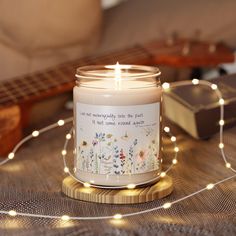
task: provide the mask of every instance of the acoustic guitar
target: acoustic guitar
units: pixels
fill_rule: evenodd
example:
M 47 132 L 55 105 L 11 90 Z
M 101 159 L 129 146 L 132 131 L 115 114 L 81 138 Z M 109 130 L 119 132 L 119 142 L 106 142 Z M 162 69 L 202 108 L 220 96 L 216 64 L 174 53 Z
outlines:
M 0 156 L 6 155 L 22 137 L 22 128 L 28 125 L 30 110 L 33 104 L 46 98 L 70 91 L 74 85 L 74 77 L 75 71 L 78 66 L 97 64 L 114 64 L 118 61 L 123 64 L 165 65 L 177 67 L 198 67 L 215 66 L 221 63 L 228 63 L 234 61 L 233 51 L 221 43 L 215 44 L 197 41 L 192 41 L 185 39 L 175 39 L 177 40 L 158 41 L 154 41 L 141 45 L 136 45 L 133 47 L 100 56 L 97 55 L 80 59 L 60 65 L 54 68 L 48 69 L 44 71 L 22 76 L 6 81 L 0 82 Z

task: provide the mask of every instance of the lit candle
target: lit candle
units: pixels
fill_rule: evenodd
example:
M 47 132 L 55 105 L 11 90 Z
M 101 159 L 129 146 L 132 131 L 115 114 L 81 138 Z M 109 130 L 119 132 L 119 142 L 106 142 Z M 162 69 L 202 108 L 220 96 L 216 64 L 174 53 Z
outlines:
M 138 183 L 148 181 L 158 176 L 161 170 L 160 157 L 160 118 L 161 88 L 159 78 L 160 72 L 156 67 L 121 65 L 117 64 L 106 66 L 87 66 L 79 68 L 76 75 L 77 79 L 77 86 L 74 87 L 74 111 L 75 133 L 75 175 L 82 181 L 99 185 L 110 186 L 118 186 Z

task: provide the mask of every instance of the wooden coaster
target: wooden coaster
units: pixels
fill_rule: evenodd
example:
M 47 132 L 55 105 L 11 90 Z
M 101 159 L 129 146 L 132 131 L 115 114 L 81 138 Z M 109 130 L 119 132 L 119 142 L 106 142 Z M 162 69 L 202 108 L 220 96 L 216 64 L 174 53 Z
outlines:
M 142 203 L 151 201 L 162 198 L 170 194 L 173 190 L 173 185 L 172 178 L 168 176 L 162 178 L 156 183 L 152 185 L 138 188 L 130 190 L 128 189 L 117 189 L 119 190 L 102 189 L 91 187 L 87 188 L 69 176 L 64 179 L 62 185 L 62 189 L 63 193 L 67 195 L 68 197 L 84 201 L 112 204 L 129 204 Z

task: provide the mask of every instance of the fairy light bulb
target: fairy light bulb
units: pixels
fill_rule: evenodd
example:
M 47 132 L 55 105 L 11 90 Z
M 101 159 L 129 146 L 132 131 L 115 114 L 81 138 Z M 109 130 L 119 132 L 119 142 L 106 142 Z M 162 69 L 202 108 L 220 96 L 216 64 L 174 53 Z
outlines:
M 71 134 L 68 133 L 66 136 L 66 139 L 69 140 L 71 139 Z
M 169 202 L 166 203 L 162 205 L 164 206 L 161 206 L 165 209 L 166 209 L 170 208 L 172 204 Z
M 66 221 L 70 220 L 70 217 L 68 215 L 64 215 L 60 218 L 64 221 Z
M 221 119 L 219 122 L 219 125 L 222 126 L 224 125 L 224 120 Z
M 32 132 L 32 136 L 35 137 L 39 136 L 39 131 L 36 130 Z
M 86 182 L 82 185 L 84 185 L 84 187 L 88 188 L 92 185 L 91 184 Z
M 166 176 L 166 173 L 165 172 L 161 172 L 160 177 L 162 177 L 162 178 Z
M 199 80 L 197 79 L 193 79 L 192 82 L 193 85 L 198 85 L 199 84 Z
M 118 220 L 122 218 L 122 215 L 120 214 L 116 214 L 112 217 L 117 220 Z
M 64 157 L 67 153 L 67 152 L 64 148 L 61 152 L 61 153 Z
M 17 212 L 13 210 L 11 210 L 7 213 L 11 216 L 16 216 L 17 214 Z
M 226 168 L 231 168 L 231 165 L 228 161 L 226 164 Z
M 58 126 L 63 126 L 65 124 L 64 120 L 60 120 L 57 122 Z
M 225 102 L 224 99 L 220 98 L 222 99 L 219 99 L 219 103 L 220 105 L 224 105 Z
M 172 136 L 171 139 L 172 142 L 175 142 L 176 141 L 176 137 L 174 136 Z
M 177 164 L 178 160 L 177 162 L 177 159 L 173 159 L 172 162 L 174 165 Z
M 167 134 L 168 133 L 170 132 L 170 128 L 166 126 L 165 128 L 164 126 L 164 130 Z
M 212 84 L 211 86 L 212 90 L 215 90 L 219 87 L 215 84 Z
M 13 152 L 12 152 L 8 154 L 8 159 L 13 159 L 15 155 Z
M 162 87 L 164 90 L 168 90 L 170 88 L 170 84 L 166 82 L 165 81 L 162 85 Z
M 175 147 L 174 150 L 175 152 L 179 152 L 179 148 L 177 147 Z
M 208 190 L 210 190 L 214 188 L 214 184 L 211 183 L 207 185 L 206 188 Z
M 69 168 L 68 167 L 64 167 L 64 172 L 67 173 L 69 172 Z
M 137 186 L 134 184 L 128 184 L 127 187 L 129 189 L 133 189 Z
M 222 149 L 224 148 L 224 144 L 223 143 L 219 143 L 219 148 Z

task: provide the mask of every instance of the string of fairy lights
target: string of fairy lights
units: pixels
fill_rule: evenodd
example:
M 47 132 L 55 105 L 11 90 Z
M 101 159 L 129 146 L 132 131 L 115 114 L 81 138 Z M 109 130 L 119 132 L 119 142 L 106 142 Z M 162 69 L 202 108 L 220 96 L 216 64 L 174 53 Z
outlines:
M 64 168 L 64 172 L 69 174 L 72 178 L 84 185 L 84 187 L 91 187 L 107 189 L 125 189 L 125 188 L 129 189 L 133 189 L 139 186 L 145 185 L 146 184 L 151 183 L 161 178 L 165 177 L 168 172 L 170 171 L 173 166 L 177 164 L 177 155 L 179 151 L 179 149 L 176 142 L 176 137 L 172 135 L 172 134 L 169 127 L 165 127 L 164 130 L 170 138 L 173 143 L 174 147 L 174 153 L 175 151 L 174 157 L 172 160 L 172 162 L 166 171 L 161 172 L 160 175 L 157 176 L 147 181 L 141 182 L 140 182 L 137 184 L 135 184 L 131 183 L 127 185 L 115 186 L 106 186 L 96 185 L 93 180 L 90 183 L 86 182 L 84 182 L 79 179 L 72 173 L 67 165 L 66 159 L 68 142 L 72 137 L 73 127 L 70 131 L 66 136 L 66 140 L 65 141 L 63 150 L 61 152 L 63 158 Z M 163 160 L 164 159 L 161 159 L 161 163 Z M 74 172 L 76 171 L 74 167 Z
M 171 206 L 191 197 L 195 196 L 200 193 L 206 191 L 212 190 L 216 186 L 232 179 L 236 177 L 236 171 L 231 165 L 224 151 L 225 147 L 223 140 L 223 128 L 225 123 L 224 118 L 224 106 L 225 102 L 223 98 L 221 93 L 216 84 L 211 83 L 208 81 L 194 79 L 191 81 L 183 81 L 177 82 L 171 85 L 168 83 L 163 83 L 162 88 L 166 93 L 171 88 L 179 86 L 184 86 L 192 84 L 196 86 L 200 84 L 207 86 L 214 90 L 219 100 L 218 100 L 220 107 L 220 118 L 219 123 L 220 131 L 218 147 L 220 149 L 222 158 L 227 169 L 231 170 L 234 174 L 228 177 L 214 183 L 209 183 L 204 187 L 192 193 L 181 198 L 175 200 L 171 202 L 167 202 L 162 205 L 144 210 L 128 213 L 121 214 L 117 213 L 113 215 L 97 216 L 90 216 L 50 215 L 35 214 L 24 212 L 18 212 L 13 209 L 7 211 L 5 210 L 0 210 L 0 214 L 8 215 L 13 217 L 16 216 L 34 217 L 50 219 L 57 219 L 65 221 L 72 220 L 97 220 L 112 219 L 119 220 L 122 218 L 129 217 L 146 213 L 154 211 L 161 209 L 167 209 L 171 207 Z M 0 166 L 6 163 L 14 158 L 18 150 L 23 144 L 32 139 L 37 137 L 43 133 L 58 127 L 64 126 L 64 125 L 73 121 L 73 117 L 71 117 L 63 120 L 60 120 L 57 122 L 41 129 L 33 131 L 32 133 L 21 140 L 8 155 L 5 159 L 0 162 Z M 177 146 L 176 137 L 171 133 L 170 128 L 166 126 L 164 129 L 165 133 L 169 136 L 171 141 L 173 144 L 174 156 L 171 164 L 166 170 L 161 172 L 160 175 L 149 181 L 136 184 L 136 185 L 131 183 L 125 186 L 113 187 L 106 187 L 115 189 L 118 188 L 122 188 L 133 189 L 141 185 L 149 183 L 161 178 L 165 177 L 172 167 L 178 163 L 177 156 L 179 151 L 179 147 Z M 83 184 L 85 188 L 95 187 L 98 188 L 107 188 L 94 184 L 96 183 L 90 183 L 84 182 L 78 179 L 72 172 L 69 168 L 66 161 L 67 157 L 67 147 L 69 142 L 72 138 L 73 129 L 72 127 L 65 137 L 65 142 L 61 154 L 63 159 L 64 167 L 64 172 L 68 174 L 77 181 Z

